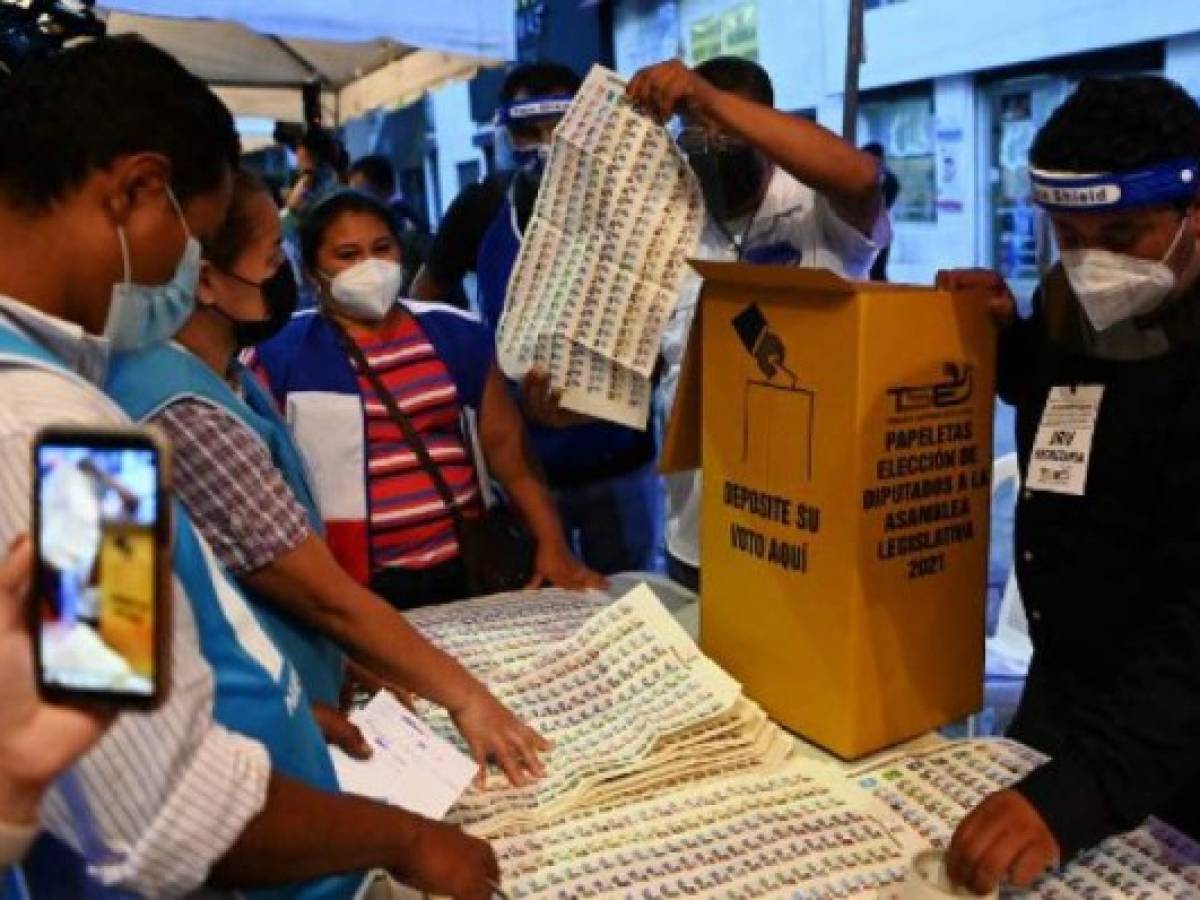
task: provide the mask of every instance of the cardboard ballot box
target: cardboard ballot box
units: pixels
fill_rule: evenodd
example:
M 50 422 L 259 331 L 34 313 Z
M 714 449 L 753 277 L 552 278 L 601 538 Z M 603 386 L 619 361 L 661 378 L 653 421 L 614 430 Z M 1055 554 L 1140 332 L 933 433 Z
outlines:
M 848 282 L 824 270 L 695 262 L 706 283 L 687 349 L 662 463 L 665 471 L 703 470 L 701 640 L 704 650 L 730 671 L 777 721 L 843 758 L 857 758 L 967 715 L 981 706 L 990 493 L 995 335 L 984 302 L 926 288 Z

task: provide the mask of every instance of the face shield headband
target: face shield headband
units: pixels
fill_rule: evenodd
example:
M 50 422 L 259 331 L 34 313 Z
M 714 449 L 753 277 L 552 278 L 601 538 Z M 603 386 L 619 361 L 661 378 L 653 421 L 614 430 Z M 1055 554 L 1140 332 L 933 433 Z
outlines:
M 528 98 L 498 106 L 496 113 L 496 125 L 506 127 L 516 126 L 541 119 L 563 116 L 569 107 L 573 96 L 566 94 L 554 94 L 541 97 Z
M 1123 173 L 1097 174 L 1064 173 L 1030 169 L 1033 201 L 1050 213 L 1107 212 L 1143 207 L 1193 202 L 1200 187 L 1200 159 L 1180 159 Z

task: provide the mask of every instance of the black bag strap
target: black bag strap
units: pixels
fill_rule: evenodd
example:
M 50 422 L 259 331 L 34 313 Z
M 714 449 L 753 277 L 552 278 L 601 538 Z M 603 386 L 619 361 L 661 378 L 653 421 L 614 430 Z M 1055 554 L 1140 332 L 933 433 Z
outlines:
M 443 502 L 450 512 L 461 540 L 464 526 L 463 515 L 450 488 L 428 450 L 424 441 L 410 419 L 404 412 L 377 372 L 372 368 L 362 350 L 341 324 L 331 316 L 325 316 L 338 337 L 340 342 L 358 370 L 366 377 L 394 423 L 400 428 L 422 467 L 431 479 Z

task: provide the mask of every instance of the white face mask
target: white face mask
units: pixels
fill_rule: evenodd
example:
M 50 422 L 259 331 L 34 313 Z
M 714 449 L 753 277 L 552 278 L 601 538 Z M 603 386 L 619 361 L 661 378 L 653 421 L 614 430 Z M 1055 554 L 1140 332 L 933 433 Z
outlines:
M 185 249 L 171 280 L 163 285 L 141 285 L 132 282 L 129 250 L 124 229 L 116 226 L 123 259 L 124 272 L 122 281 L 113 286 L 104 332 L 113 349 L 120 351 L 137 350 L 169 339 L 183 326 L 194 310 L 201 260 L 200 242 L 192 235 L 174 194 L 168 189 L 168 197 L 178 215 L 186 236 Z
M 1171 245 L 1161 260 L 1146 260 L 1119 253 L 1092 249 L 1062 251 L 1060 255 L 1069 281 L 1093 328 L 1099 333 L 1123 321 L 1149 313 L 1159 306 L 1177 287 L 1178 278 L 1167 262 L 1174 254 L 1188 228 L 1190 217 L 1185 217 Z
M 404 277 L 403 267 L 390 259 L 369 258 L 358 263 L 329 279 L 329 293 L 340 309 L 352 317 L 372 322 L 381 321 L 396 302 Z

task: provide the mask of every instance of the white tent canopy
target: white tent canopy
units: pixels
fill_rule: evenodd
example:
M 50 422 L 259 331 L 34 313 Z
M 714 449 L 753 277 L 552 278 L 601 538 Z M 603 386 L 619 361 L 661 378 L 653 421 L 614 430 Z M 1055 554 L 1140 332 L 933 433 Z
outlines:
M 300 86 L 315 79 L 321 83 L 327 118 L 341 122 L 376 108 L 401 106 L 447 80 L 470 77 L 479 67 L 513 57 L 515 49 L 513 6 L 504 0 L 354 0 L 350 2 L 311 0 L 102 0 L 101 12 L 107 20 L 110 34 L 137 33 L 175 55 L 188 69 L 211 84 L 237 115 L 297 122 L 303 120 Z

